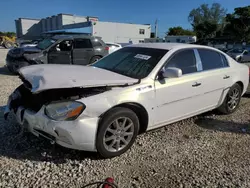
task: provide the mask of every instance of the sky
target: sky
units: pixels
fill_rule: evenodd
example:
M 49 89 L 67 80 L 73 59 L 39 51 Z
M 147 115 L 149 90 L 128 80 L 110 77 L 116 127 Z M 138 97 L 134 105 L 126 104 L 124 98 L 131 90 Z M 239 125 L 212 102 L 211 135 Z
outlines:
M 83 16 L 98 16 L 100 21 L 107 21 L 129 23 L 150 24 L 154 27 L 155 20 L 158 19 L 158 35 L 162 37 L 169 27 L 180 26 L 187 29 L 191 29 L 191 26 L 188 21 L 189 12 L 193 9 L 204 3 L 211 4 L 215 2 L 220 4 L 227 9 L 229 13 L 233 12 L 234 8 L 244 6 L 250 5 L 250 0 L 176 0 L 1 0 L 0 23 L 0 31 L 15 31 L 15 24 L 14 20 L 21 17 L 34 18 L 42 18 L 62 13 L 73 14 Z

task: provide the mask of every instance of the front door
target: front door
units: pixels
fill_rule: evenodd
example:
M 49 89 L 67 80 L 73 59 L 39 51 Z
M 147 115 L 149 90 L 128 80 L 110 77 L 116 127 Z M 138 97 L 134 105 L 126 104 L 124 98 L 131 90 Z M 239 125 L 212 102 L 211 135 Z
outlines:
M 71 64 L 72 62 L 72 41 L 70 40 L 66 40 L 59 43 L 51 48 L 48 53 L 48 63 L 51 64 Z
M 87 65 L 89 64 L 91 59 L 94 55 L 94 50 L 91 43 L 90 39 L 86 39 L 82 38 L 83 39 L 76 39 L 74 40 L 73 57 L 73 64 L 82 65 Z
M 202 88 L 201 78 L 200 74 L 197 70 L 197 66 L 195 54 L 193 49 L 188 49 L 186 50 L 180 51 L 173 55 L 170 59 L 166 64 L 164 68 L 173 67 L 180 68 L 182 71 L 182 76 L 178 78 L 167 78 L 160 80 L 159 79 L 155 81 L 156 96 L 156 100 L 155 121 L 156 127 L 164 124 L 173 122 L 178 119 L 187 117 L 197 112 L 203 106 L 201 102 L 203 92 L 201 88 Z

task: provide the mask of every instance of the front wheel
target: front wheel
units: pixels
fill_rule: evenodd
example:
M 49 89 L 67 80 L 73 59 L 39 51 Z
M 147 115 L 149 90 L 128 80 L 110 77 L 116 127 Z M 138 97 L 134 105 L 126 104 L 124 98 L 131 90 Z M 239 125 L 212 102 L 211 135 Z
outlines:
M 239 84 L 235 83 L 230 89 L 226 97 L 225 98 L 223 103 L 218 109 L 221 113 L 226 114 L 230 114 L 234 112 L 238 107 L 241 99 L 242 89 Z
M 99 126 L 99 129 L 97 134 L 96 143 L 96 147 L 98 152 L 105 158 L 109 158 L 113 157 L 118 156 L 127 151 L 133 144 L 138 134 L 139 130 L 139 121 L 137 116 L 132 110 L 125 108 L 119 107 L 117 107 L 112 109 L 108 112 L 104 116 Z

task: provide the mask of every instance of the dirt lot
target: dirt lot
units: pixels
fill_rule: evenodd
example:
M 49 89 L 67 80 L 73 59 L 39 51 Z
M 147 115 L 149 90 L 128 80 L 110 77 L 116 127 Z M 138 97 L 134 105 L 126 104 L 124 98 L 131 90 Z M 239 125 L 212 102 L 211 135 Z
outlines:
M 0 103 L 0 187 L 79 187 L 84 184 L 96 180 L 100 180 L 105 179 L 108 175 L 114 177 L 119 186 L 124 188 L 139 187 L 145 188 L 152 187 L 250 187 L 250 129 L 249 125 L 250 115 L 250 100 L 246 95 L 242 100 L 240 107 L 236 113 L 226 116 L 218 115 L 214 112 L 207 113 L 184 121 L 179 122 L 139 136 L 134 146 L 128 152 L 121 156 L 113 159 L 104 160 L 99 158 L 98 154 L 93 153 L 74 151 L 57 146 L 54 148 L 46 141 L 35 137 L 27 133 L 22 133 L 19 127 L 13 118 L 9 118 L 6 122 L 3 118 L 3 112 L 8 96 L 20 82 L 16 76 L 9 75 L 8 71 L 2 67 L 4 64 L 4 59 L 7 51 L 0 49 L 0 90 L 1 94 Z

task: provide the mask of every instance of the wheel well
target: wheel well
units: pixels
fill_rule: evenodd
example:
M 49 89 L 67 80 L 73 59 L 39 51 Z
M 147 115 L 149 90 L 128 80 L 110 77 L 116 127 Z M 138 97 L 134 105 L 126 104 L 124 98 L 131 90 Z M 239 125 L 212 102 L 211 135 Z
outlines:
M 241 81 L 237 81 L 239 82 L 236 82 L 241 88 L 242 93 L 244 90 L 244 85 Z
M 148 114 L 145 108 L 141 105 L 137 103 L 122 103 L 124 104 L 120 104 L 115 106 L 110 109 L 110 110 L 116 107 L 122 107 L 127 108 L 133 111 L 137 116 L 139 120 L 140 127 L 139 134 L 146 132 L 148 125 Z M 101 118 L 106 114 L 109 110 L 108 111 L 101 115 Z M 99 122 L 101 122 L 100 120 Z
M 94 55 L 91 59 L 95 57 L 99 57 L 102 58 L 104 56 L 100 55 Z

